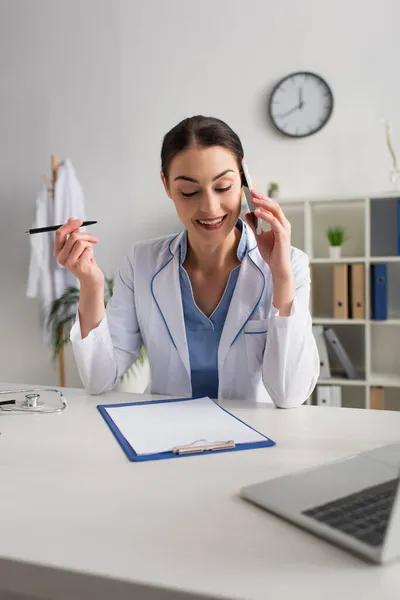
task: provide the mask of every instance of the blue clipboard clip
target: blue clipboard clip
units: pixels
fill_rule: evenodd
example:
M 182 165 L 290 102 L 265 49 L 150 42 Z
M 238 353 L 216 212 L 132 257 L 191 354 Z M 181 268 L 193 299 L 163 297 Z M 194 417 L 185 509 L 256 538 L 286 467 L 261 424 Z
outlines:
M 209 440 L 198 440 L 186 445 L 182 446 L 173 448 L 172 451 L 175 454 L 186 454 L 210 451 L 229 449 L 234 449 L 236 445 L 234 441 L 232 440 L 216 442 L 213 442 Z

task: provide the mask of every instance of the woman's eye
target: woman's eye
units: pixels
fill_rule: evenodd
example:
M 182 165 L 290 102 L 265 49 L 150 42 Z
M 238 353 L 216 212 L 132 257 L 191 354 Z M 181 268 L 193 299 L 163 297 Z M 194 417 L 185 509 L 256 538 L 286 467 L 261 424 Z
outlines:
M 215 192 L 216 191 L 220 193 L 229 191 L 232 187 L 232 184 L 227 187 L 223 188 L 216 188 Z
M 182 191 L 181 194 L 183 197 L 188 198 L 192 197 L 198 194 L 199 192 L 198 190 L 190 193 L 186 193 Z M 224 188 L 216 188 L 215 191 L 219 193 L 227 192 L 228 191 L 232 188 L 232 184 Z

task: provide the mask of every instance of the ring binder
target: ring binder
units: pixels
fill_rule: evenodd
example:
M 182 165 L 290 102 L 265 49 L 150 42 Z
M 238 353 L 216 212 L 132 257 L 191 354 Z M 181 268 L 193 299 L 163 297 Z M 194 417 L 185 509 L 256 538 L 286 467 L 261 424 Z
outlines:
M 236 444 L 233 440 L 214 442 L 207 440 L 198 440 L 187 445 L 173 448 L 172 452 L 175 454 L 185 454 L 217 450 L 227 449 L 231 449 L 235 448 Z M 197 445 L 201 442 L 203 442 L 201 445 Z

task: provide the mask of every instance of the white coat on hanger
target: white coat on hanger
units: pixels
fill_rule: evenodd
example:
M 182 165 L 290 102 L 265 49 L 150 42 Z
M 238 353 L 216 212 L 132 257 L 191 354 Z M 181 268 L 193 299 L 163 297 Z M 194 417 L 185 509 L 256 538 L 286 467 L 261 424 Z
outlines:
M 26 294 L 28 298 L 38 298 L 40 306 L 40 320 L 45 340 L 48 340 L 48 334 L 46 330 L 46 324 L 50 306 L 53 300 L 60 297 L 69 286 L 79 287 L 79 280 L 58 263 L 53 255 L 55 232 L 49 232 L 30 235 L 30 244 L 31 248 L 29 270 Z M 57 179 L 55 187 L 55 196 L 54 202 L 45 184 L 37 197 L 32 229 L 45 226 L 65 223 L 70 216 L 85 220 L 84 198 L 82 188 L 76 177 L 75 170 L 70 160 L 66 159 L 59 164 L 57 171 Z

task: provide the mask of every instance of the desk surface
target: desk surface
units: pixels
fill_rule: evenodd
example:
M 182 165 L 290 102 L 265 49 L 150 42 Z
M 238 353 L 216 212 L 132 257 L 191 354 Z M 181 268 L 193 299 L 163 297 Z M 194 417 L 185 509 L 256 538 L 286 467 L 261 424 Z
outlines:
M 239 452 L 142 463 L 129 462 L 95 407 L 99 403 L 132 401 L 132 395 L 111 393 L 98 397 L 88 396 L 83 390 L 65 389 L 69 404 L 64 413 L 48 415 L 0 415 L 0 590 L 46 598 L 165 599 L 173 598 L 320 599 L 348 598 L 350 591 L 366 600 L 398 600 L 400 591 L 400 563 L 380 567 L 373 566 L 241 500 L 237 492 L 242 486 L 316 465 L 400 439 L 400 413 L 305 406 L 295 410 L 277 410 L 267 405 L 251 405 L 238 402 L 223 405 L 276 441 L 276 447 Z M 2 389 L 22 386 L 2 384 Z

